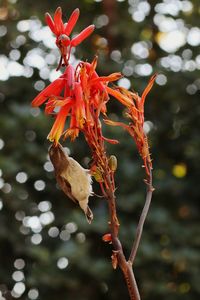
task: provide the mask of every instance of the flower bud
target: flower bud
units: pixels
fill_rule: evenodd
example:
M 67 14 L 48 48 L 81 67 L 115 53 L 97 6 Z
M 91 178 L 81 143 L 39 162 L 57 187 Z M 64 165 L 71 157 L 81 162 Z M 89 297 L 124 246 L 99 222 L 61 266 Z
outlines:
M 108 234 L 104 234 L 102 238 L 103 241 L 106 242 L 112 243 L 112 238 L 110 233 L 106 233 Z
M 115 155 L 111 155 L 108 162 L 109 166 L 111 170 L 111 171 L 115 172 L 117 168 L 117 159 Z

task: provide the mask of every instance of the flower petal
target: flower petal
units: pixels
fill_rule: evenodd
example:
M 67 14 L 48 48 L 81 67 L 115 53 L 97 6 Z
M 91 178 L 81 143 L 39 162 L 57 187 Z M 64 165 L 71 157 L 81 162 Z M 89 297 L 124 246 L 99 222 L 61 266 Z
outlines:
M 72 47 L 76 47 L 78 45 L 85 39 L 94 31 L 95 25 L 91 25 L 89 26 L 79 33 L 76 37 L 72 39 L 71 44 Z
M 150 91 L 153 86 L 155 80 L 157 76 L 157 74 L 154 74 L 150 79 L 150 80 L 147 86 L 143 92 L 142 96 L 141 97 L 141 104 L 144 105 L 145 99 L 147 95 Z
M 66 83 L 64 96 L 67 97 L 65 96 L 70 96 L 73 89 L 75 80 L 74 77 L 74 68 L 69 64 L 66 69 L 64 73 L 64 78 L 66 79 Z
M 53 33 L 56 35 L 55 24 L 52 18 L 49 13 L 46 13 L 45 16 L 45 20 L 47 24 Z
M 91 68 L 94 72 L 96 69 L 98 60 L 98 56 L 96 54 L 91 64 Z
M 108 93 L 108 94 L 112 96 L 118 100 L 123 104 L 128 107 L 132 106 L 133 105 L 133 101 L 128 97 L 124 95 L 118 91 L 111 88 L 107 86 L 106 85 L 106 89 Z
M 61 92 L 64 86 L 65 80 L 63 78 L 59 77 L 59 78 L 46 87 L 46 88 L 35 97 L 31 104 L 34 108 L 35 107 L 39 106 L 45 102 L 47 98 L 53 95 L 56 96 L 60 95 Z
M 92 80 L 91 81 L 92 84 L 100 81 L 101 82 L 112 82 L 117 80 L 123 77 L 123 75 L 119 72 L 115 72 L 117 73 L 113 73 L 107 76 L 103 76 L 96 78 Z
M 58 99 L 54 97 L 52 98 L 54 99 L 50 98 L 46 104 L 45 110 L 45 114 L 50 114 L 54 111 L 56 107 L 62 107 L 66 105 L 67 104 L 72 104 L 72 102 L 71 98 L 59 99 Z
M 113 121 L 109 119 L 104 119 L 105 124 L 112 126 L 119 126 L 125 129 L 125 130 L 129 130 L 129 126 L 121 122 Z
M 61 7 L 58 7 L 55 12 L 54 16 L 54 20 L 55 24 L 56 34 L 59 35 L 63 33 L 64 33 L 64 25 L 62 19 L 62 11 Z
M 57 144 L 63 132 L 65 124 L 65 120 L 66 120 L 68 114 L 71 107 L 69 105 L 65 105 L 67 106 L 62 107 L 57 115 L 56 119 L 50 132 L 47 138 L 48 139 L 52 142 L 54 141 Z
M 72 31 L 74 27 L 75 26 L 80 14 L 80 12 L 78 8 L 76 8 L 72 13 L 68 21 L 68 22 L 65 27 L 64 32 L 65 34 L 69 36 Z
M 76 119 L 78 127 L 82 128 L 83 127 L 84 121 L 86 117 L 85 106 L 83 98 L 83 94 L 81 86 L 81 84 L 76 82 L 74 86 L 75 105 L 75 111 Z

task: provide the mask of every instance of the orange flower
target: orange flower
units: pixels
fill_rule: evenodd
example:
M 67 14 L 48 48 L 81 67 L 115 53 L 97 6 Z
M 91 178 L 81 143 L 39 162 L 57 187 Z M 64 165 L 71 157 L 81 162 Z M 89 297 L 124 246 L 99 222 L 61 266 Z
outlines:
M 63 132 L 65 124 L 66 119 L 68 114 L 71 107 L 69 104 L 64 106 L 60 109 L 60 111 L 57 115 L 56 119 L 50 132 L 47 138 L 48 139 L 52 142 L 55 142 L 55 144 L 58 144 L 58 142 Z
M 143 159 L 146 172 L 149 176 L 150 167 L 151 169 L 152 167 L 147 137 L 144 131 L 144 105 L 146 97 L 153 85 L 157 75 L 151 76 L 151 78 L 141 97 L 137 94 L 129 91 L 124 88 L 120 87 L 113 89 L 109 87 L 106 87 L 107 92 L 119 101 L 126 106 L 127 110 L 126 115 L 131 121 L 129 124 L 125 124 L 122 122 L 117 122 L 106 119 L 104 120 L 106 124 L 114 126 L 120 126 L 129 132 L 129 133 L 134 139 L 136 143 L 139 153 Z
M 67 67 L 71 51 L 71 48 L 77 46 L 91 34 L 94 30 L 95 26 L 91 25 L 86 28 L 80 33 L 71 40 L 70 40 L 69 36 L 71 33 L 79 17 L 80 12 L 78 8 L 73 11 L 67 23 L 64 24 L 62 20 L 62 11 L 61 7 L 58 7 L 55 12 L 54 17 L 54 21 L 48 12 L 45 15 L 45 19 L 47 24 L 51 30 L 56 36 L 56 44 L 60 50 L 61 54 L 61 59 L 59 65 L 57 69 L 61 67 L 62 63 L 62 59 L 64 59 L 64 62 Z
M 90 103 L 89 104 L 94 106 L 94 107 L 98 112 L 99 115 L 101 111 L 104 115 L 106 112 L 106 103 L 109 99 L 109 97 L 107 89 L 107 84 L 110 82 L 115 81 L 122 77 L 121 73 L 114 73 L 107 76 L 99 76 L 96 71 L 97 62 L 97 58 L 96 56 L 92 62 L 92 63 L 85 62 L 81 62 L 78 67 L 77 70 L 77 77 L 79 77 L 83 92 L 84 98 L 86 103 L 88 103 L 88 98 Z M 86 107 L 86 111 L 88 114 L 88 118 L 90 119 L 89 115 L 89 111 Z
M 78 136 L 80 131 L 84 131 L 89 130 L 89 127 L 100 126 L 99 119 L 100 113 L 106 114 L 106 104 L 109 99 L 107 88 L 108 83 L 118 79 L 121 77 L 121 73 L 114 73 L 108 76 L 99 77 L 96 71 L 97 58 L 96 56 L 92 63 L 82 62 L 77 66 L 75 71 L 71 65 L 68 65 L 63 75 L 62 75 L 38 94 L 32 102 L 32 106 L 39 106 L 46 102 L 45 113 L 55 115 L 56 118 L 52 128 L 48 136 L 49 141 L 53 141 L 57 144 L 61 136 L 64 135 L 64 138 L 70 137 L 72 141 Z M 113 144 L 119 143 L 118 141 L 106 138 L 102 136 L 101 139 Z M 65 123 L 68 116 L 70 119 L 70 127 L 65 130 Z M 62 28 L 61 24 L 60 27 L 56 27 L 57 32 L 58 28 Z

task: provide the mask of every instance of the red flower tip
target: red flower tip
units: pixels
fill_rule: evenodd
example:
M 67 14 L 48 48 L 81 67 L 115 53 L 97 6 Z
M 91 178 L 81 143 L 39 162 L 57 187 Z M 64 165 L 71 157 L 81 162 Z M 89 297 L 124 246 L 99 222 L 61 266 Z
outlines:
M 45 13 L 45 19 L 47 24 L 51 30 L 56 36 L 56 44 L 59 49 L 61 53 L 61 57 L 60 62 L 57 68 L 57 70 L 62 66 L 62 62 L 64 59 L 64 63 L 67 67 L 70 56 L 71 50 L 72 47 L 76 47 L 78 45 L 91 34 L 94 30 L 95 26 L 91 25 L 86 28 L 73 39 L 71 40 L 69 37 L 73 29 L 76 24 L 80 14 L 80 12 L 78 8 L 73 11 L 67 23 L 64 24 L 62 18 L 62 11 L 61 7 L 58 7 L 55 12 L 54 14 L 54 18 L 53 20 L 49 13 Z

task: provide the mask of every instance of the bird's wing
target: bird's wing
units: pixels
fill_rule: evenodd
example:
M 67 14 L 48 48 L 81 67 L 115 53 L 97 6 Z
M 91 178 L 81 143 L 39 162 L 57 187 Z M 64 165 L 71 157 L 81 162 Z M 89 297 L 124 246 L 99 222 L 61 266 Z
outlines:
M 62 190 L 73 202 L 77 203 L 77 201 L 73 196 L 71 192 L 71 186 L 62 175 L 58 175 L 57 177 L 56 175 L 56 179 L 58 184 Z

